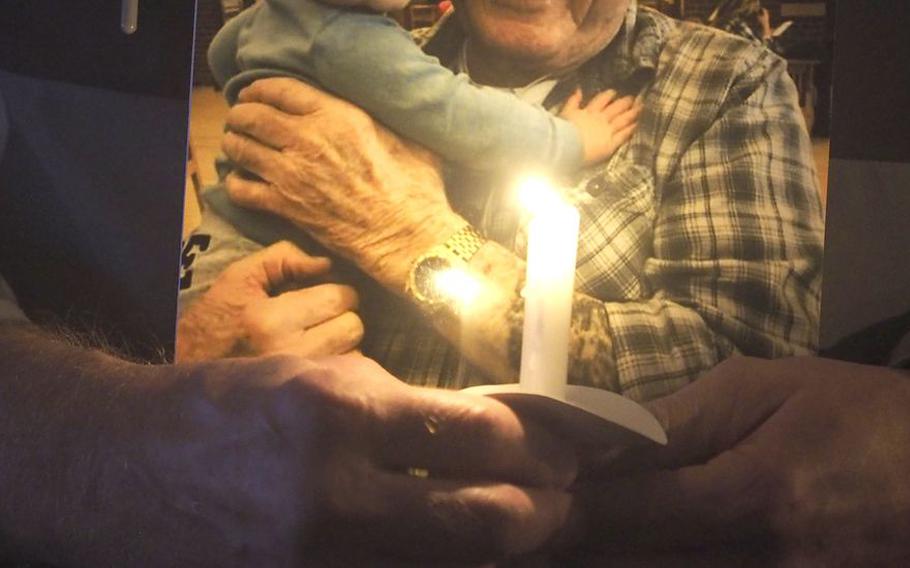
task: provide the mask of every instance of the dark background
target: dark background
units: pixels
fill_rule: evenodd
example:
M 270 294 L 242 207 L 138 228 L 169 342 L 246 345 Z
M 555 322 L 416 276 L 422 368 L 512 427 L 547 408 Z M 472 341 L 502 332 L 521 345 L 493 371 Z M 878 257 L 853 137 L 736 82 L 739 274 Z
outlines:
M 857 361 L 881 362 L 877 353 L 910 325 L 910 318 L 904 323 L 899 316 L 910 312 L 910 117 L 910 33 L 910 3 L 905 0 L 884 0 L 873 3 L 859 0 L 837 0 L 833 110 L 821 337 L 823 346 L 833 349 L 828 354 Z M 842 340 L 887 318 L 898 318 L 895 329 L 883 329 L 859 343 Z
M 0 0 L 0 90 L 10 118 L 8 149 L 0 165 L 0 272 L 11 283 L 28 315 L 44 323 L 59 323 L 93 335 L 107 337 L 113 345 L 139 357 L 157 359 L 171 355 L 173 348 L 191 74 L 194 2 L 141 0 L 138 31 L 129 37 L 120 30 L 121 0 Z
M 837 0 L 836 35 L 833 88 L 834 92 L 833 125 L 831 140 L 831 158 L 845 160 L 868 160 L 898 162 L 910 162 L 910 23 L 910 3 L 905 0 L 879 0 L 872 2 L 857 0 Z

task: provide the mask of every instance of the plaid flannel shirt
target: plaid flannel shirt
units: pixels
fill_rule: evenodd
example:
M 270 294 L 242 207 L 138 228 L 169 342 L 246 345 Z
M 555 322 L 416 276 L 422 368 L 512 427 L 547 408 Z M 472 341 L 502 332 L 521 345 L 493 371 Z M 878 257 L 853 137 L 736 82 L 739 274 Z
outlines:
M 576 283 L 581 302 L 596 303 L 591 333 L 600 334 L 599 348 L 609 351 L 606 364 L 596 369 L 578 365 L 570 373 L 572 382 L 617 390 L 635 399 L 649 399 L 674 391 L 734 353 L 771 357 L 810 353 L 817 347 L 823 232 L 823 224 L 810 143 L 798 108 L 796 88 L 786 72 L 786 62 L 767 50 L 743 39 L 696 24 L 679 22 L 632 3 L 624 29 L 606 50 L 556 86 L 545 104 L 557 107 L 577 85 L 589 96 L 608 88 L 639 96 L 644 106 L 634 138 L 605 164 L 586 170 L 573 180 L 571 194 L 582 215 Z M 408 317 L 409 307 L 401 305 L 381 319 L 399 327 L 369 336 L 364 349 L 409 383 L 459 388 L 482 381 L 480 372 L 471 368 L 425 324 Z M 450 190 L 453 205 L 486 235 L 521 253 L 520 229 L 494 196 L 480 209 Z M 425 48 L 451 66 L 463 40 L 455 22 L 443 22 L 428 39 Z M 469 176 L 464 186 L 478 183 Z
M 608 88 L 638 95 L 644 106 L 634 137 L 606 163 L 582 172 L 569 184 L 582 217 L 577 270 L 576 337 L 595 353 L 598 365 L 572 364 L 570 381 L 614 390 L 636 399 L 650 399 L 677 389 L 736 352 L 768 358 L 807 353 L 816 349 L 823 234 L 821 211 L 809 142 L 784 61 L 766 49 L 723 32 L 671 19 L 632 4 L 624 27 L 607 49 L 557 84 L 544 104 L 556 108 L 579 85 L 587 97 Z M 360 282 L 362 316 L 367 326 L 362 351 L 380 362 L 394 375 L 412 384 L 453 388 L 488 382 L 482 373 L 465 362 L 412 305 L 365 280 Z M 487 236 L 521 254 L 521 226 L 502 202 L 501 183 L 469 172 L 455 171 L 446 176 L 453 206 Z M 196 250 L 193 284 L 181 293 L 181 309 L 193 301 L 228 263 L 268 243 L 245 237 L 207 209 L 197 233 L 212 239 L 207 251 Z M 454 19 L 446 19 L 426 38 L 425 49 L 450 66 L 456 62 L 464 38 Z

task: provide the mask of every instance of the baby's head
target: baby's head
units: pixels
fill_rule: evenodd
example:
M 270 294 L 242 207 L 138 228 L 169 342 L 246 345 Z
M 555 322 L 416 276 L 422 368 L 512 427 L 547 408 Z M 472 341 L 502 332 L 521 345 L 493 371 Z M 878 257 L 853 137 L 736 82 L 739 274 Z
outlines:
M 410 3 L 410 0 L 320 0 L 325 3 L 337 6 L 366 8 L 378 12 L 384 12 L 403 9 Z

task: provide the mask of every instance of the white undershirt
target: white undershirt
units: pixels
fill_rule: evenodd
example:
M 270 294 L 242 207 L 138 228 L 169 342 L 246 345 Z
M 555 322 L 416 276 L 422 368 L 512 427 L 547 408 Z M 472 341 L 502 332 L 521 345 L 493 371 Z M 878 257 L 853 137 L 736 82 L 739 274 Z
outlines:
M 546 75 L 532 81 L 525 86 L 513 88 L 505 87 L 491 87 L 503 91 L 510 92 L 526 102 L 538 105 L 542 105 L 548 95 L 557 84 L 558 80 L 548 75 Z M 464 40 L 455 63 L 455 73 L 465 73 L 470 79 L 471 75 L 467 62 L 467 52 L 468 40 Z M 489 87 L 476 83 L 472 78 L 471 83 L 480 87 Z

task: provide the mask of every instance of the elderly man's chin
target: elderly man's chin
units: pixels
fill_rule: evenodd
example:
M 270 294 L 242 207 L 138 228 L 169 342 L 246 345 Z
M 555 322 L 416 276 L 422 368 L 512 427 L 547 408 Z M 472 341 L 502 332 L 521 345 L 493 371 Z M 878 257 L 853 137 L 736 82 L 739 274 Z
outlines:
M 620 27 L 631 0 L 455 0 L 456 12 L 474 42 L 490 56 L 510 59 L 522 66 L 538 65 L 541 72 L 554 72 L 575 66 L 599 51 L 613 38 Z

